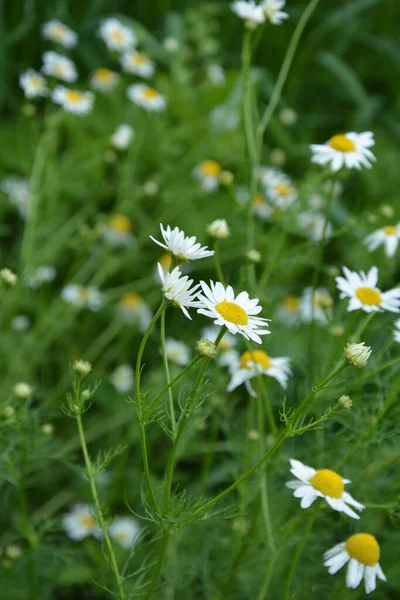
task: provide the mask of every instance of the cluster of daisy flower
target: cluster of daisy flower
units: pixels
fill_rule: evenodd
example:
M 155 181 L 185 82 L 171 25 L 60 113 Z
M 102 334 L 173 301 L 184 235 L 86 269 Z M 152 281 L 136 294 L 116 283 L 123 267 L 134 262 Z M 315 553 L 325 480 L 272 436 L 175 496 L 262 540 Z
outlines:
M 252 29 L 268 21 L 273 25 L 280 25 L 289 15 L 281 9 L 285 6 L 286 0 L 263 0 L 260 4 L 256 4 L 253 0 L 237 0 L 231 4 L 232 11 L 238 15 L 241 19 L 245 21 L 246 26 Z
M 325 325 L 332 319 L 332 313 L 333 299 L 326 288 L 318 288 L 314 290 L 310 287 L 306 287 L 301 296 L 289 295 L 283 298 L 279 304 L 277 311 L 277 320 L 285 324 L 290 327 L 298 326 L 302 323 L 309 323 L 314 320 L 321 325 Z

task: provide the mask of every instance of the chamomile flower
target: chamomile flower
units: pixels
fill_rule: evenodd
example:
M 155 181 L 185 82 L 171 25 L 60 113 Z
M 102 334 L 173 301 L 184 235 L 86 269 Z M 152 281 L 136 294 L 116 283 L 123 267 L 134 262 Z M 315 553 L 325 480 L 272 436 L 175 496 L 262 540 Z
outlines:
M 25 219 L 27 218 L 29 211 L 30 194 L 29 181 L 23 178 L 11 176 L 0 182 L 0 190 L 8 196 L 10 204 L 16 207 L 21 217 Z
M 393 336 L 395 341 L 399 343 L 400 343 L 400 319 L 399 319 L 395 321 L 394 326 Z
M 19 79 L 20 85 L 23 90 L 26 97 L 28 98 L 43 97 L 47 95 L 48 91 L 46 79 L 39 73 L 33 69 L 29 69 L 20 75 Z
M 133 544 L 140 534 L 141 529 L 136 520 L 130 517 L 118 517 L 113 523 L 110 527 L 109 530 L 110 537 L 118 543 L 122 548 L 127 549 L 131 549 Z
M 75 284 L 69 284 L 61 291 L 61 296 L 64 301 L 73 305 L 78 308 L 88 308 L 92 311 L 98 311 L 102 305 L 102 297 L 98 288 L 90 286 L 86 287 Z
M 391 290 L 383 293 L 377 286 L 378 278 L 378 269 L 374 265 L 366 275 L 362 270 L 360 273 L 350 271 L 347 267 L 343 267 L 343 272 L 346 277 L 336 276 L 336 283 L 340 293 L 340 299 L 349 298 L 350 300 L 347 311 L 351 311 L 360 309 L 366 312 L 381 312 L 385 310 L 392 312 L 400 312 L 400 287 Z
M 105 242 L 114 247 L 127 246 L 131 245 L 134 240 L 134 237 L 132 233 L 132 224 L 130 219 L 124 215 L 120 214 L 116 214 L 111 217 L 106 226 L 103 233 L 103 238 Z
M 345 134 L 339 134 L 335 135 L 324 144 L 314 144 L 310 146 L 312 154 L 312 162 L 322 165 L 330 164 L 331 170 L 335 172 L 339 171 L 343 166 L 359 170 L 364 167 L 371 168 L 373 163 L 376 159 L 370 149 L 375 144 L 373 132 L 368 131 L 360 134 L 353 132 L 349 132 Z
M 284 390 L 287 386 L 287 382 L 292 372 L 290 366 L 290 359 L 286 357 L 272 358 L 264 350 L 253 350 L 245 352 L 239 356 L 236 363 L 232 362 L 229 366 L 231 379 L 226 391 L 231 392 L 240 385 L 244 383 L 250 395 L 255 396 L 256 395 L 250 383 L 251 379 L 255 378 L 260 374 L 269 376 L 277 380 Z
M 43 54 L 43 63 L 42 72 L 46 75 L 55 77 L 69 83 L 76 81 L 78 77 L 77 71 L 74 63 L 66 57 L 52 51 L 48 51 Z
M 200 284 L 203 294 L 199 293 L 199 307 L 197 312 L 206 316 L 214 320 L 214 325 L 226 326 L 230 333 L 235 334 L 239 333 L 247 339 L 250 339 L 260 344 L 262 343 L 260 335 L 265 335 L 271 333 L 267 328 L 268 319 L 254 316 L 262 312 L 262 307 L 258 305 L 259 299 L 250 299 L 247 292 L 241 292 L 235 298 L 234 289 L 230 286 L 224 287 L 222 283 L 210 281 L 210 287 L 202 280 Z
M 313 294 L 313 289 L 310 287 L 305 287 L 300 303 L 300 308 L 303 322 L 308 323 L 312 322 L 313 319 L 320 324 L 323 325 L 327 324 L 332 318 L 332 312 L 333 300 L 326 288 L 317 288 Z
M 264 195 L 258 192 L 251 199 L 252 211 L 255 216 L 260 219 L 266 221 L 270 219 L 273 215 L 273 209 Z
M 136 44 L 136 39 L 133 32 L 130 28 L 125 26 L 116 18 L 109 18 L 102 21 L 98 31 L 98 35 L 106 44 L 108 49 L 111 50 L 123 51 L 127 50 Z
M 89 536 L 92 536 L 96 538 L 101 538 L 102 534 L 90 506 L 86 504 L 76 504 L 63 518 L 63 527 L 68 535 L 72 540 L 79 541 Z
M 135 136 L 133 128 L 128 124 L 120 124 L 110 138 L 111 145 L 118 150 L 125 150 L 129 147 Z
M 284 6 L 287 0 L 264 0 L 261 5 L 265 16 L 268 21 L 273 25 L 280 25 L 283 21 L 289 17 L 288 13 L 281 10 Z
M 130 392 L 133 388 L 134 384 L 134 375 L 133 368 L 128 364 L 124 364 L 119 366 L 114 370 L 109 379 L 111 383 L 115 389 L 118 393 L 123 394 Z
M 94 94 L 91 92 L 85 92 L 69 89 L 59 85 L 53 90 L 52 99 L 55 103 L 61 105 L 64 110 L 82 116 L 87 114 L 92 110 L 94 99 Z
M 121 57 L 121 63 L 122 67 L 126 72 L 134 74 L 144 78 L 148 78 L 152 77 L 155 73 L 155 64 L 145 55 L 136 51 L 125 52 Z
M 172 258 L 171 254 L 167 253 L 164 253 L 159 257 L 158 262 L 160 264 L 162 268 L 164 273 L 167 274 L 170 270 L 172 263 Z M 156 280 L 158 284 L 160 281 L 158 267 L 156 266 L 154 270 L 154 274 L 155 280 Z
M 179 262 L 188 262 L 208 257 L 214 255 L 214 251 L 208 250 L 206 246 L 202 247 L 200 243 L 197 243 L 195 236 L 190 237 L 186 237 L 185 233 L 176 226 L 173 230 L 168 224 L 165 230 L 162 224 L 160 224 L 160 228 L 164 243 L 160 242 L 151 236 L 150 237 L 154 242 L 171 253 L 174 258 Z
M 70 48 L 74 47 L 77 43 L 78 37 L 76 33 L 71 29 L 67 26 L 58 20 L 52 20 L 45 23 L 42 27 L 42 34 L 44 38 L 60 44 L 66 48 Z
M 121 77 L 115 72 L 107 68 L 97 68 L 93 73 L 90 83 L 93 88 L 101 92 L 109 92 L 115 89 Z
M 167 338 L 165 342 L 166 350 L 166 354 L 169 361 L 181 366 L 184 366 L 188 364 L 190 360 L 190 350 L 187 345 L 183 342 L 176 340 L 172 338 Z
M 320 213 L 316 212 L 302 211 L 297 218 L 297 223 L 302 233 L 311 240 L 317 242 L 321 240 L 325 229 L 325 238 L 327 239 L 331 236 L 332 230 L 332 226 L 330 222 L 327 223 L 325 228 L 325 217 Z
M 276 315 L 276 319 L 280 322 L 290 327 L 294 327 L 300 324 L 302 320 L 301 299 L 300 297 L 293 295 L 288 295 L 281 300 L 278 306 Z
M 159 112 L 164 110 L 166 105 L 166 97 L 153 88 L 145 84 L 133 84 L 127 88 L 127 96 L 129 100 L 148 111 L 152 111 Z
M 278 168 L 271 168 L 259 167 L 257 170 L 257 177 L 268 199 L 271 203 L 276 204 L 282 208 L 286 208 L 292 205 L 298 197 L 298 193 L 290 177 Z
M 140 295 L 135 292 L 128 292 L 121 297 L 118 304 L 118 314 L 124 321 L 130 325 L 137 325 L 141 333 L 144 333 L 148 327 L 152 319 L 153 315 L 150 308 Z
M 377 248 L 382 245 L 384 246 L 386 257 L 393 257 L 398 247 L 400 236 L 400 223 L 395 226 L 391 225 L 387 225 L 375 231 L 364 239 L 364 243 L 370 251 L 373 251 Z
M 261 24 L 265 22 L 266 17 L 262 6 L 255 4 L 254 0 L 237 0 L 230 5 L 233 12 L 244 21 L 249 28 L 254 28 Z
M 331 508 L 336 511 L 342 512 L 355 519 L 360 519 L 359 515 L 350 507 L 352 506 L 361 512 L 365 507 L 354 499 L 349 493 L 344 490 L 344 486 L 351 481 L 343 478 L 335 472 L 328 469 L 315 470 L 314 468 L 305 465 L 298 460 L 290 459 L 291 472 L 298 480 L 286 482 L 287 487 L 295 490 L 293 496 L 301 499 L 300 507 L 305 509 L 312 505 L 315 500 L 320 497 L 324 498 Z
M 356 589 L 364 578 L 365 591 L 368 594 L 376 589 L 376 578 L 386 582 L 386 578 L 379 564 L 380 552 L 380 547 L 375 537 L 368 533 L 356 533 L 348 538 L 345 542 L 339 543 L 324 554 L 324 566 L 328 567 L 328 573 L 334 574 L 340 570 L 345 564 L 349 563 L 347 569 L 346 582 L 347 588 Z
M 193 281 L 186 276 L 182 276 L 181 270 L 177 267 L 170 273 L 165 273 L 163 268 L 158 262 L 158 270 L 160 279 L 162 283 L 161 289 L 164 296 L 172 305 L 181 309 L 185 316 L 189 319 L 191 318 L 186 308 L 195 307 L 197 308 L 199 304 L 197 300 L 197 291 L 199 287 L 199 283 L 192 288 Z
M 203 190 L 207 192 L 212 192 L 219 188 L 220 182 L 220 178 L 222 171 L 221 164 L 214 160 L 205 160 L 195 167 L 192 172 L 194 178 L 199 181 Z
M 28 278 L 27 281 L 28 286 L 34 289 L 38 289 L 45 283 L 49 283 L 55 280 L 56 274 L 56 270 L 53 266 L 49 265 L 39 266 Z

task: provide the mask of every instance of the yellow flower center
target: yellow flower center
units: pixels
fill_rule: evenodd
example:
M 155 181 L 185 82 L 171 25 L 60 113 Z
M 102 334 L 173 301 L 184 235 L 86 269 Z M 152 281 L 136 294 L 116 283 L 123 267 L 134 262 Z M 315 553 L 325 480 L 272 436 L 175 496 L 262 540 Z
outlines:
M 66 67 L 64 65 L 60 64 L 57 64 L 55 68 L 55 73 L 60 77 L 64 75 L 66 71 Z
M 106 83 L 110 82 L 113 78 L 113 73 L 110 69 L 104 68 L 99 68 L 95 70 L 94 75 L 95 78 L 105 83 Z
M 115 29 L 111 32 L 110 36 L 114 41 L 119 42 L 123 41 L 124 37 L 123 33 L 120 30 L 116 29 Z
M 81 526 L 88 529 L 92 529 L 97 526 L 97 523 L 95 519 L 90 515 L 83 515 L 79 517 L 79 522 Z
M 118 541 L 123 543 L 127 541 L 128 537 L 127 533 L 123 531 L 120 532 L 119 532 L 115 535 L 115 539 Z
M 356 289 L 355 293 L 357 297 L 363 304 L 373 306 L 381 305 L 382 299 L 380 292 L 372 288 L 368 287 L 360 287 Z
M 391 235 L 396 235 L 397 233 L 397 228 L 394 226 L 386 226 L 382 229 L 385 234 L 390 236 Z
M 297 310 L 299 306 L 299 299 L 295 296 L 291 295 L 286 297 L 282 300 L 282 304 L 284 308 L 288 311 L 289 311 L 293 312 Z
M 375 537 L 369 534 L 363 533 L 359 533 L 350 537 L 346 542 L 346 549 L 349 555 L 360 563 L 366 566 L 373 566 L 378 563 L 380 556 L 380 547 Z
M 142 65 L 147 64 L 148 60 L 146 56 L 140 53 L 137 53 L 131 56 L 131 60 L 133 64 L 138 66 Z
M 88 299 L 89 295 L 87 291 L 84 287 L 80 287 L 78 291 L 78 295 L 81 300 L 85 301 Z
M 40 78 L 35 76 L 31 78 L 31 85 L 36 89 L 40 88 L 42 83 Z
M 212 160 L 206 160 L 201 163 L 200 168 L 200 169 L 204 176 L 211 177 L 219 177 L 221 173 L 222 169 L 221 165 L 216 161 Z
M 53 26 L 52 30 L 51 30 L 50 34 L 54 39 L 58 40 L 62 39 L 66 31 L 64 26 L 60 24 Z
M 171 265 L 172 258 L 170 254 L 164 254 L 160 257 L 159 261 L 163 268 L 167 270 L 169 270 Z
M 257 206 L 262 205 L 266 203 L 266 199 L 265 198 L 261 193 L 258 193 L 253 196 L 252 201 L 251 199 L 252 204 Z
M 132 229 L 131 222 L 129 218 L 121 214 L 117 214 L 111 218 L 109 222 L 109 227 L 115 231 L 122 234 L 130 233 Z
M 74 90 L 68 90 L 66 93 L 66 99 L 71 102 L 73 103 L 77 103 L 81 101 L 82 99 L 82 94 Z
M 323 293 L 317 293 L 319 292 L 315 293 L 313 299 L 313 303 L 314 307 L 318 307 L 326 309 L 332 308 L 333 302 L 332 298 L 328 295 Z
M 140 295 L 134 292 L 129 292 L 125 294 L 122 297 L 120 301 L 122 305 L 126 308 L 130 310 L 134 310 L 142 301 L 142 299 Z
M 224 300 L 216 305 L 216 309 L 219 314 L 227 321 L 239 325 L 247 325 L 248 321 L 248 316 L 245 310 L 237 304 L 235 303 Z
M 144 98 L 149 99 L 153 99 L 157 97 L 159 95 L 157 91 L 154 89 L 150 87 L 147 87 L 142 91 Z
M 356 151 L 356 147 L 353 141 L 344 135 L 343 134 L 339 134 L 332 137 L 329 141 L 329 145 L 334 149 L 338 151 L 344 153 Z
M 271 366 L 271 360 L 269 356 L 264 351 L 260 350 L 254 350 L 252 351 L 247 351 L 242 354 L 240 358 L 240 368 L 245 369 L 250 369 L 251 367 L 250 363 L 254 363 L 260 366 L 267 371 Z
M 284 196 L 288 196 L 293 193 L 293 188 L 286 184 L 279 184 L 274 187 L 275 192 L 279 195 Z
M 317 471 L 309 481 L 312 486 L 323 494 L 332 498 L 341 498 L 344 490 L 344 486 L 343 479 L 336 473 L 328 469 L 323 469 Z

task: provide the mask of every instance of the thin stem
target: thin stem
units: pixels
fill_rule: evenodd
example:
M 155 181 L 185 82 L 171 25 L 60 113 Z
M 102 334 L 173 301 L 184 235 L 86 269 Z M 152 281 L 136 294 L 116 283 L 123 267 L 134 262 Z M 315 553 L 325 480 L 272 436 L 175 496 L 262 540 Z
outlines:
M 278 554 L 276 553 L 270 557 L 270 560 L 267 568 L 265 574 L 260 590 L 257 596 L 257 600 L 263 600 L 266 598 L 271 579 L 273 573 L 276 560 L 277 560 Z
M 303 534 L 302 538 L 295 554 L 293 560 L 286 582 L 285 588 L 282 596 L 282 600 L 288 600 L 290 592 L 290 589 L 294 573 L 296 569 L 297 565 L 299 559 L 309 534 L 312 528 L 313 524 L 318 512 L 320 504 L 318 502 L 314 508 L 310 516 Z
M 255 360 L 253 360 L 255 367 L 257 380 L 259 384 L 265 404 L 267 410 L 267 414 L 271 429 L 273 434 L 275 435 L 277 431 L 277 428 L 270 401 L 269 396 L 265 382 L 263 378 L 261 370 L 259 369 Z M 249 353 L 252 355 L 253 351 L 249 342 L 245 340 L 246 345 Z
M 201 355 L 196 355 L 194 359 L 173 379 L 171 380 L 169 384 L 164 387 L 151 402 L 148 406 L 147 409 L 150 411 L 155 407 L 157 403 L 164 394 L 167 391 L 190 370 L 196 365 L 198 361 L 202 359 Z
M 29 584 L 29 594 L 30 600 L 36 600 L 37 596 L 36 590 L 34 560 L 33 556 L 34 548 L 34 538 L 28 516 L 26 497 L 22 482 L 20 480 L 17 485 L 18 496 L 23 528 L 26 537 L 29 544 L 29 554 L 27 562 L 27 572 Z
M 160 331 L 161 341 L 161 345 L 165 374 L 168 386 L 168 397 L 169 415 L 170 417 L 173 436 L 175 437 L 176 433 L 176 423 L 174 405 L 173 400 L 173 396 L 171 386 L 171 381 L 168 360 L 167 352 L 166 348 L 165 325 L 165 310 L 161 314 L 161 326 Z
M 214 260 L 216 272 L 219 280 L 221 282 L 225 285 L 224 277 L 221 268 L 219 254 L 219 241 L 218 239 L 214 241 L 214 246 L 213 244 L 214 250 Z
M 152 579 L 144 600 L 150 599 L 157 584 L 162 571 L 167 554 L 168 546 L 170 538 L 170 535 L 168 531 L 164 531 L 161 549 L 158 561 L 154 570 Z
M 90 488 L 93 501 L 95 507 L 96 517 L 99 526 L 102 532 L 110 557 L 111 567 L 114 574 L 118 590 L 119 596 L 121 600 L 126 600 L 122 582 L 112 544 L 104 518 L 99 499 L 96 486 L 92 463 L 88 452 L 84 432 L 81 416 L 79 413 L 76 417 L 80 441 L 85 463 L 87 475 L 89 480 Z
M 273 91 L 269 102 L 258 128 L 257 133 L 260 145 L 262 140 L 263 136 L 278 103 L 291 66 L 294 58 L 297 47 L 304 29 L 307 23 L 318 4 L 320 0 L 311 0 L 304 12 L 298 23 L 290 41 L 284 60 Z
M 272 526 L 270 518 L 268 502 L 267 483 L 267 477 L 265 468 L 261 468 L 260 486 L 261 502 L 262 512 L 267 541 L 270 551 L 273 552 L 276 550 L 274 540 Z M 259 443 L 261 453 L 265 453 L 265 438 L 264 419 L 263 402 L 262 398 L 256 398 L 257 406 L 257 424 L 260 436 Z

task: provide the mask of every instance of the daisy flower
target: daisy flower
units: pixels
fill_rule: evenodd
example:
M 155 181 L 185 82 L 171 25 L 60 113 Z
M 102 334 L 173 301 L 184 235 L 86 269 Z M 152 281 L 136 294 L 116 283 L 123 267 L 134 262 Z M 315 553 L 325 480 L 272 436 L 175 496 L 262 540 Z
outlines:
M 164 253 L 159 257 L 158 262 L 161 266 L 165 274 L 168 273 L 171 267 L 172 263 L 172 258 L 171 254 L 167 253 Z M 154 276 L 158 284 L 160 281 L 159 274 L 157 266 L 156 266 L 154 272 Z
M 358 511 L 362 511 L 365 507 L 354 499 L 348 492 L 344 491 L 344 486 L 351 481 L 343 478 L 335 472 L 328 469 L 315 470 L 314 468 L 305 465 L 298 460 L 290 459 L 291 472 L 298 480 L 286 482 L 287 487 L 295 490 L 293 496 L 301 499 L 300 507 L 305 509 L 311 506 L 318 497 L 324 498 L 331 508 L 336 511 L 342 512 L 355 519 L 360 519 L 359 515 L 349 506 L 355 507 Z
M 126 72 L 134 74 L 144 78 L 148 78 L 152 77 L 155 73 L 155 64 L 145 55 L 136 51 L 125 52 L 121 57 L 121 66 Z
M 110 376 L 109 380 L 115 389 L 118 393 L 123 394 L 130 392 L 133 388 L 134 384 L 134 372 L 132 367 L 128 364 L 124 364 L 117 367 Z
M 111 141 L 112 146 L 118 150 L 125 150 L 129 147 L 135 136 L 133 128 L 128 124 L 120 124 L 110 138 L 110 143 Z
M 93 73 L 90 83 L 93 88 L 101 92 L 108 92 L 113 90 L 116 86 L 120 80 L 120 76 L 115 72 L 107 68 L 97 68 Z
M 191 318 L 186 308 L 194 307 L 198 307 L 197 292 L 199 284 L 192 287 L 193 281 L 186 276 L 182 276 L 181 270 L 177 267 L 170 273 L 165 273 L 163 268 L 160 263 L 157 264 L 160 279 L 162 283 L 161 289 L 164 296 L 172 305 L 181 309 L 185 316 L 189 319 Z
M 163 239 L 165 243 L 160 242 L 151 236 L 150 239 L 163 248 L 170 252 L 175 259 L 179 262 L 189 262 L 191 261 L 209 257 L 214 255 L 214 251 L 208 250 L 207 246 L 202 247 L 201 244 L 196 242 L 196 236 L 186 237 L 185 233 L 176 226 L 173 230 L 168 224 L 165 230 L 162 224 L 160 224 L 160 228 Z
M 249 381 L 262 374 L 276 379 L 282 388 L 286 389 L 288 379 L 292 372 L 290 368 L 290 359 L 286 357 L 272 358 L 264 350 L 253 350 L 247 351 L 240 355 L 236 362 L 232 362 L 229 366 L 231 379 L 226 391 L 231 392 L 240 385 L 244 383 L 250 395 L 255 396 L 256 395 Z
M 265 335 L 271 333 L 267 328 L 266 330 L 268 319 L 254 316 L 262 312 L 262 307 L 258 305 L 259 299 L 250 299 L 247 292 L 242 292 L 235 297 L 234 291 L 231 286 L 224 287 L 222 283 L 210 281 L 210 287 L 202 280 L 200 284 L 203 294 L 199 293 L 198 297 L 200 303 L 200 307 L 197 312 L 213 319 L 215 325 L 221 326 L 226 326 L 230 333 L 234 334 L 239 333 L 247 339 L 250 339 L 260 344 L 262 343 L 260 335 Z
M 44 38 L 55 42 L 60 44 L 66 48 L 70 48 L 74 47 L 77 43 L 78 37 L 76 33 L 71 29 L 67 26 L 58 20 L 52 20 L 43 24 L 42 29 L 42 34 Z
M 213 160 L 205 160 L 193 169 L 193 177 L 199 181 L 203 190 L 207 192 L 212 192 L 219 188 L 220 182 L 220 178 L 222 171 L 222 167 L 217 161 Z
M 153 88 L 145 84 L 133 84 L 127 88 L 127 97 L 134 103 L 149 111 L 164 111 L 166 104 L 166 97 Z
M 124 321 L 130 325 L 136 325 L 137 323 L 140 332 L 144 333 L 148 327 L 152 319 L 153 315 L 150 308 L 140 295 L 134 292 L 128 292 L 121 297 L 119 301 L 117 310 L 119 315 Z
M 120 21 L 115 18 L 109 18 L 102 21 L 98 31 L 98 35 L 106 44 L 108 49 L 111 50 L 123 51 L 127 50 L 136 44 L 136 39 L 131 29 L 123 25 Z
M 32 69 L 28 69 L 27 71 L 20 75 L 19 81 L 20 85 L 23 90 L 26 97 L 28 98 L 43 97 L 47 95 L 49 91 L 46 84 L 46 79 L 39 73 Z
M 190 360 L 190 350 L 187 345 L 183 342 L 176 340 L 172 338 L 167 338 L 165 344 L 167 357 L 169 361 L 181 366 L 184 366 L 188 364 Z
M 400 236 L 400 224 L 395 225 L 397 226 L 389 225 L 385 226 L 375 231 L 364 239 L 364 243 L 370 251 L 374 251 L 377 248 L 382 245 L 384 246 L 386 256 L 390 258 L 394 255 L 398 247 Z
M 91 92 L 83 92 L 66 88 L 66 87 L 59 85 L 53 90 L 52 99 L 56 104 L 61 105 L 64 110 L 82 116 L 87 114 L 92 110 L 94 99 L 94 94 Z
M 290 327 L 294 327 L 300 324 L 302 319 L 301 298 L 297 296 L 293 295 L 288 295 L 281 300 L 278 307 L 276 317 L 278 321 Z
M 0 183 L 0 190 L 7 195 L 8 195 L 10 204 L 16 207 L 19 213 L 22 218 L 27 218 L 29 209 L 30 194 L 29 183 L 27 179 L 12 176 L 5 179 Z
M 370 149 L 375 143 L 373 133 L 369 131 L 359 134 L 353 132 L 349 132 L 345 134 L 339 134 L 335 135 L 324 144 L 314 144 L 310 146 L 313 155 L 312 162 L 321 165 L 325 165 L 330 163 L 331 169 L 334 173 L 344 167 L 360 170 L 362 167 L 371 168 L 372 164 L 376 159 Z
M 54 77 L 70 83 L 76 81 L 78 77 L 77 71 L 74 63 L 66 57 L 52 51 L 48 51 L 43 54 L 43 63 L 42 72 L 46 75 Z
M 283 21 L 289 17 L 288 13 L 280 10 L 283 8 L 287 0 L 264 0 L 261 5 L 265 16 L 268 21 L 273 25 L 280 25 Z
M 332 312 L 333 300 L 326 288 L 317 288 L 314 293 L 312 287 L 305 287 L 300 303 L 300 308 L 302 319 L 305 323 L 310 323 L 313 319 L 322 325 L 327 324 L 332 317 Z
M 257 177 L 268 199 L 271 203 L 276 204 L 282 208 L 288 208 L 297 199 L 298 193 L 292 182 L 291 178 L 278 168 L 271 168 L 259 167 L 257 170 Z
M 379 564 L 380 552 L 380 547 L 375 537 L 368 533 L 358 533 L 349 537 L 346 541 L 336 545 L 324 554 L 324 566 L 328 567 L 328 572 L 333 575 L 340 570 L 348 562 L 346 581 L 347 588 L 356 589 L 364 578 L 365 591 L 368 594 L 376 589 L 376 578 L 386 582 L 386 578 Z
M 56 274 L 56 270 L 52 265 L 48 265 L 38 267 L 28 278 L 27 281 L 28 286 L 34 289 L 40 288 L 44 283 L 48 283 L 54 281 Z
M 110 527 L 109 530 L 110 537 L 118 543 L 125 549 L 131 549 L 133 544 L 138 537 L 140 533 L 141 529 L 136 520 L 130 517 L 118 517 L 113 523 Z
M 262 220 L 267 221 L 273 216 L 274 212 L 272 207 L 269 203 L 267 199 L 264 195 L 260 193 L 256 193 L 251 199 L 252 209 L 253 214 L 258 218 Z
M 331 236 L 332 230 L 332 226 L 330 222 L 328 222 L 325 229 L 325 216 L 319 213 L 304 211 L 299 214 L 297 218 L 297 224 L 304 235 L 313 241 L 317 242 L 321 240 L 325 230 L 325 238 L 327 239 Z
M 395 321 L 394 325 L 394 329 L 393 336 L 395 341 L 399 343 L 400 343 L 400 319 L 399 319 Z
M 254 28 L 261 24 L 265 22 L 266 17 L 264 12 L 263 7 L 255 4 L 254 0 L 237 0 L 230 5 L 233 12 L 244 21 L 248 27 Z
M 124 215 L 120 214 L 116 214 L 111 217 L 106 226 L 103 233 L 103 238 L 105 242 L 114 247 L 127 246 L 131 245 L 134 240 L 134 237 L 132 233 L 132 224 L 130 219 Z
M 75 284 L 69 284 L 61 291 L 61 296 L 63 300 L 79 308 L 88 308 L 92 311 L 98 311 L 102 305 L 102 299 L 100 291 L 96 288 L 91 286 L 87 287 Z
M 89 536 L 92 536 L 96 538 L 101 538 L 102 533 L 92 513 L 91 507 L 86 504 L 76 504 L 63 518 L 63 527 L 68 535 L 72 540 L 79 541 Z
M 358 273 L 350 271 L 347 267 L 343 267 L 343 272 L 346 277 L 336 276 L 336 283 L 340 293 L 340 298 L 349 298 L 348 311 L 358 310 L 360 309 L 366 312 L 370 312 L 374 311 L 381 312 L 385 310 L 392 312 L 400 312 L 400 287 L 383 293 L 377 286 L 378 278 L 378 269 L 374 265 L 366 275 L 363 271 Z

